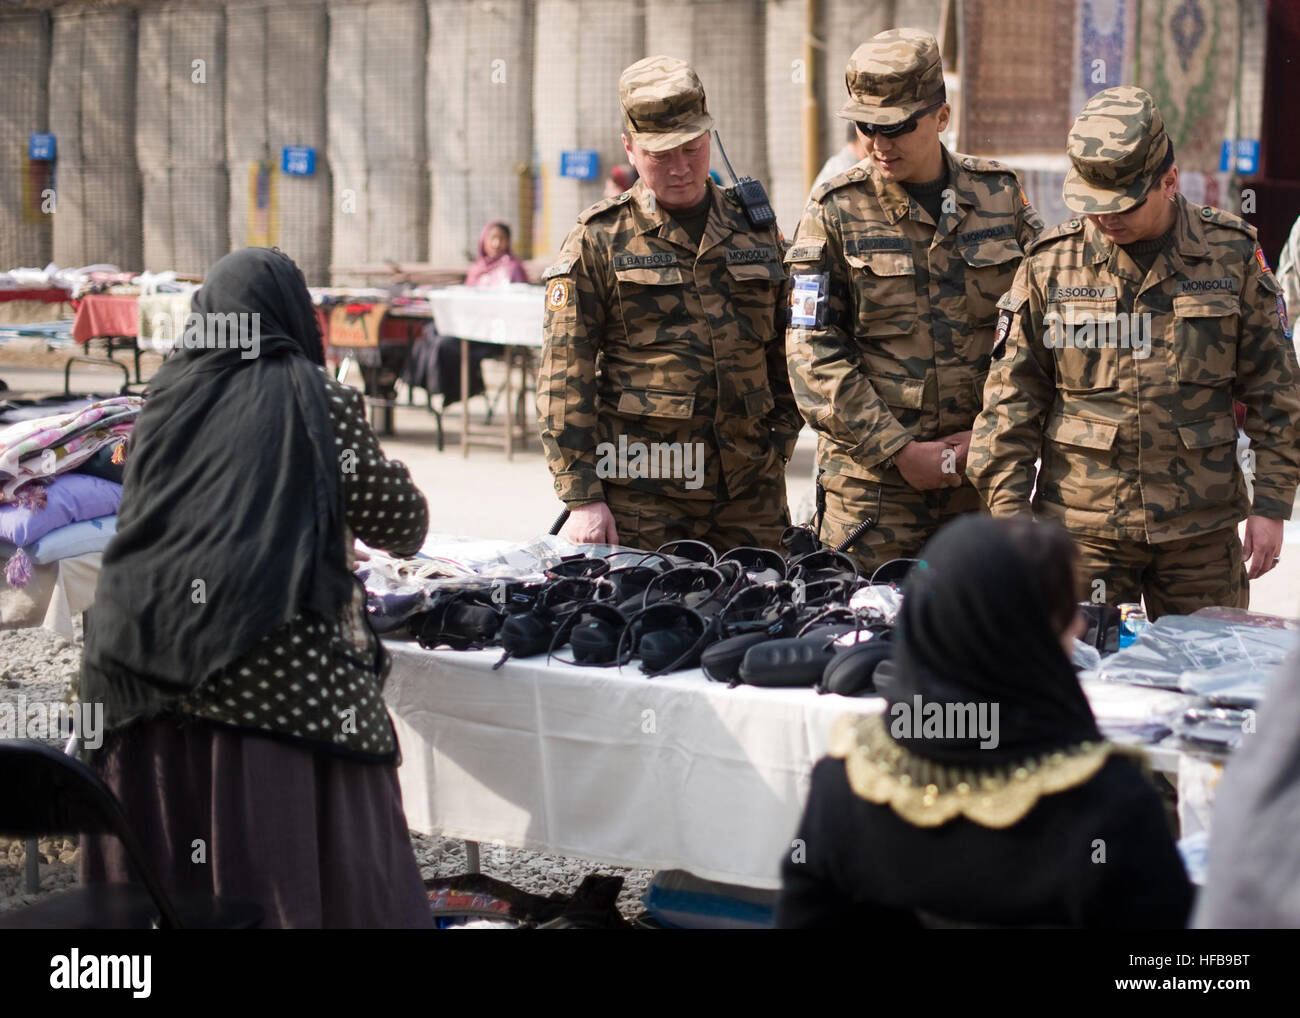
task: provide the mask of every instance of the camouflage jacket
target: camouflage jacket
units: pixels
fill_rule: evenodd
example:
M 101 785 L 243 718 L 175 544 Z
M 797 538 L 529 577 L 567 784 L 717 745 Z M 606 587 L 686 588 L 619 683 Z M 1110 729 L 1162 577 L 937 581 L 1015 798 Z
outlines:
M 1076 219 L 1047 231 L 1031 249 L 1000 306 L 999 333 L 1006 332 L 1006 354 L 993 363 L 970 451 L 967 472 L 995 516 L 1028 512 L 1035 483 L 1035 460 L 1042 456 L 1032 508 L 1077 532 L 1105 538 L 1168 542 L 1233 525 L 1249 513 L 1277 519 L 1289 518 L 1300 476 L 1300 400 L 1293 358 L 1283 349 L 1278 283 L 1263 261 L 1251 226 L 1219 208 L 1191 206 L 1179 195 L 1173 246 L 1159 253 L 1145 279 L 1126 253 L 1086 222 Z M 1234 397 L 1244 404 L 1255 466 L 1254 503 L 1250 505 L 1237 455 Z
M 792 299 L 803 300 L 813 284 L 824 305 L 811 323 L 794 309 L 786 342 L 791 379 L 802 415 L 819 434 L 819 464 L 830 473 L 904 484 L 891 458 L 912 440 L 932 440 L 969 429 L 979 411 L 992 343 L 997 300 L 1009 286 L 1027 245 L 1043 227 L 1013 171 L 997 162 L 949 153 L 944 149 L 949 179 L 938 225 L 898 183 L 884 181 L 868 161 L 838 175 L 814 191 L 786 259 L 794 285 Z
M 545 276 L 545 343 L 538 379 L 538 406 L 543 444 L 558 496 L 569 506 L 601 500 L 604 451 L 621 443 L 701 443 L 705 468 L 692 487 L 679 478 L 620 476 L 618 484 L 679 498 L 739 497 L 760 480 L 781 481 L 801 423 L 790 388 L 783 349 L 785 277 L 781 261 L 783 244 L 778 229 L 756 230 L 749 223 L 735 193 L 708 182 L 713 201 L 699 249 L 640 181 L 628 192 L 600 202 L 583 212 Z

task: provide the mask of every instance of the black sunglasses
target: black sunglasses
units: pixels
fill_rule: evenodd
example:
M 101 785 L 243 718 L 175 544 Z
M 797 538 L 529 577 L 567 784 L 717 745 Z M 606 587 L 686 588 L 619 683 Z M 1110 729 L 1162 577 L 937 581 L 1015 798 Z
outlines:
M 941 108 L 944 104 L 945 100 L 940 101 L 915 113 L 906 120 L 896 125 L 882 126 L 857 122 L 857 127 L 866 137 L 872 137 L 878 134 L 884 137 L 892 138 L 908 134 L 915 131 L 921 118 Z

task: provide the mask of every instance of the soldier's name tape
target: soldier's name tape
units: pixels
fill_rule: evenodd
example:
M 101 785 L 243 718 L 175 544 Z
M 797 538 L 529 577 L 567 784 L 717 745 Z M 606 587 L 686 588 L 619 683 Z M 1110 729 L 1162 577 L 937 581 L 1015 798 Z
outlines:
M 685 490 L 697 490 L 703 485 L 705 447 L 703 443 L 674 443 L 630 441 L 622 434 L 616 443 L 602 442 L 596 445 L 596 474 L 603 479 L 682 479 Z
M 652 254 L 634 255 L 618 255 L 613 258 L 613 265 L 615 270 L 635 268 L 645 268 L 673 266 L 678 265 L 678 257 L 675 253 L 667 252 L 657 252 Z
M 1238 290 L 1238 284 L 1236 279 L 1230 277 L 1206 280 L 1182 280 L 1177 283 L 1177 293 L 1181 295 L 1211 292 L 1222 292 L 1236 294 Z
M 1103 286 L 1099 287 L 1091 286 L 1048 286 L 1046 290 L 1046 300 L 1051 301 L 1070 299 L 1116 299 L 1118 289 L 1114 286 Z
M 776 251 L 774 247 L 765 245 L 747 249 L 731 250 L 726 251 L 726 264 L 750 264 L 770 262 L 776 261 Z
M 1152 317 L 1150 313 L 1109 314 L 1073 313 L 1068 322 L 1060 312 L 1050 310 L 1043 318 L 1044 327 L 1043 342 L 1048 349 L 1132 349 L 1134 359 L 1144 359 L 1150 356 L 1153 342 Z M 1003 338 L 999 325 L 999 339 Z
M 958 234 L 954 239 L 959 246 L 973 246 L 992 240 L 1006 238 L 1014 236 L 1014 227 L 1010 224 L 1004 224 L 999 226 L 972 231 L 962 234 Z
M 844 247 L 847 254 L 860 254 L 872 252 L 910 252 L 912 246 L 910 240 L 902 236 L 869 236 L 849 239 L 845 241 Z

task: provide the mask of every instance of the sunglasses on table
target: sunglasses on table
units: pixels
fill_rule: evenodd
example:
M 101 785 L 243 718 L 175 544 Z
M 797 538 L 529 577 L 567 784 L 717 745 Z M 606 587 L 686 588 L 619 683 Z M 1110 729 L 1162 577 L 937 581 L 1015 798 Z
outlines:
M 941 108 L 944 104 L 945 100 L 940 101 L 917 112 L 901 123 L 889 126 L 885 126 L 856 122 L 857 127 L 864 136 L 871 137 L 878 135 L 889 138 L 905 135 L 915 131 L 921 118 Z

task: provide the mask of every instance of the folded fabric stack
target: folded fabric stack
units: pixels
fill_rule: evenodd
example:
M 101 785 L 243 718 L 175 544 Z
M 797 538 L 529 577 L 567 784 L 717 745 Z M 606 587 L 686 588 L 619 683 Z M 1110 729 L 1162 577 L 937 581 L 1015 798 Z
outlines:
M 20 589 L 28 585 L 35 567 L 69 557 L 103 550 L 115 532 L 127 440 L 144 401 L 138 397 L 128 396 L 103 400 L 67 413 L 21 421 L 0 431 L 0 558 L 5 559 L 4 576 L 9 585 Z
M 103 550 L 116 530 L 116 516 L 122 489 L 119 483 L 86 474 L 72 473 L 56 478 L 44 489 L 45 499 L 42 507 L 14 504 L 0 505 L 0 555 L 7 555 L 4 576 L 9 585 L 21 589 L 32 579 L 34 567 L 69 557 Z

